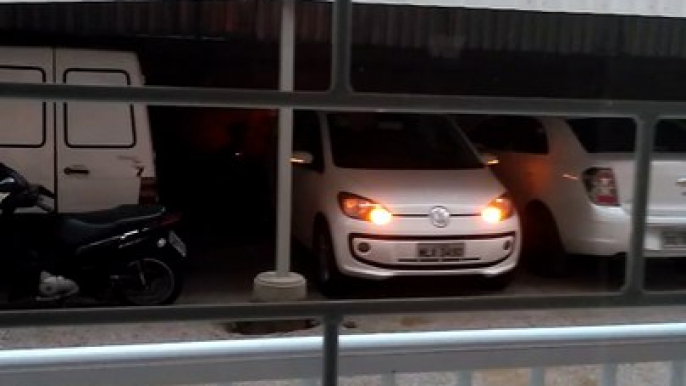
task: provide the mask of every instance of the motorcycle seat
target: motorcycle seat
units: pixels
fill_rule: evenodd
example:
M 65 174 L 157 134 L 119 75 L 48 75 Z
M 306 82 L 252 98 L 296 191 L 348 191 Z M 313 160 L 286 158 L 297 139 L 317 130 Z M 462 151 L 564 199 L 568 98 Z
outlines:
M 160 217 L 164 214 L 164 207 L 160 205 L 133 205 L 123 205 L 113 208 L 104 210 L 72 214 L 63 216 L 60 222 L 58 235 L 61 241 L 69 245 L 79 245 L 95 241 L 101 238 L 110 237 L 114 236 L 118 233 L 124 232 L 141 226 Z

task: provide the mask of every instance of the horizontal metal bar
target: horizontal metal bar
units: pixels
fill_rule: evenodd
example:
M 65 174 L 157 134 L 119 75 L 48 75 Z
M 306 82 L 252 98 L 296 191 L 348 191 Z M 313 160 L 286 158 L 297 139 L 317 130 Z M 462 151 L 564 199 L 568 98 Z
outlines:
M 451 298 L 353 300 L 345 301 L 305 301 L 289 303 L 254 303 L 215 305 L 178 305 L 159 307 L 125 307 L 40 310 L 15 310 L 0 312 L 0 328 L 55 325 L 80 325 L 149 322 L 192 321 L 267 320 L 280 320 L 310 318 L 319 318 L 324 315 L 371 315 L 436 312 L 456 312 L 486 310 L 509 310 L 571 308 L 595 308 L 671 305 L 683 306 L 684 292 L 675 292 L 662 294 L 646 294 L 640 297 L 604 294 L 557 296 L 477 297 Z
M 0 98 L 25 98 L 47 100 L 129 101 L 154 105 L 259 108 L 276 108 L 285 107 L 332 110 L 361 110 L 485 114 L 489 113 L 561 116 L 622 116 L 635 117 L 639 111 L 662 117 L 686 117 L 686 102 L 572 99 L 493 97 L 405 94 L 302 92 L 293 92 L 207 88 L 164 87 L 158 86 L 136 87 L 124 87 L 6 83 L 0 83 Z
M 505 329 L 347 335 L 341 336 L 340 375 L 345 376 L 398 373 L 431 372 L 471 369 L 512 368 L 664 361 L 686 357 L 686 324 L 682 323 L 656 324 Z M 281 338 L 89 347 L 0 351 L 0 377 L 4 384 L 37 384 L 49 379 L 51 385 L 145 385 L 171 383 L 233 382 L 254 380 L 311 378 L 321 371 L 322 337 L 291 337 Z

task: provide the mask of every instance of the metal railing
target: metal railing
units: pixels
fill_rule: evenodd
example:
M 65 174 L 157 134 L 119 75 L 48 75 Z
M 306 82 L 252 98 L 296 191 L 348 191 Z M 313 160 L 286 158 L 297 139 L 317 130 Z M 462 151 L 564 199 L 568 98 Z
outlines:
M 663 384 L 684 385 L 683 361 L 686 357 L 686 324 L 682 323 L 657 324 L 506 329 L 341 335 L 338 377 L 381 375 L 380 379 L 369 384 L 395 385 L 399 376 L 420 373 L 450 373 L 465 386 L 471 384 L 478 370 L 531 368 L 528 383 L 533 386 L 546 385 L 546 372 L 555 373 L 550 367 L 598 365 L 599 385 L 612 386 L 617 384 L 619 363 L 663 362 L 671 375 L 664 375 Z M 322 337 L 290 337 L 282 338 L 155 344 L 0 351 L 0 380 L 3 385 L 25 385 L 42 384 L 79 386 L 199 384 L 216 383 L 227 385 L 236 382 L 276 380 L 293 380 L 294 384 L 314 384 L 321 370 Z

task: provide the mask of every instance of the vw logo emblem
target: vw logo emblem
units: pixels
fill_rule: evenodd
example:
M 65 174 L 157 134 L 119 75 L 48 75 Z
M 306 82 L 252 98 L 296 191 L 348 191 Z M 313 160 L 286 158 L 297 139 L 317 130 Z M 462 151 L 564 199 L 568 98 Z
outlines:
M 435 207 L 430 210 L 429 217 L 432 224 L 437 227 L 442 228 L 447 226 L 450 220 L 450 212 L 446 208 L 442 207 Z

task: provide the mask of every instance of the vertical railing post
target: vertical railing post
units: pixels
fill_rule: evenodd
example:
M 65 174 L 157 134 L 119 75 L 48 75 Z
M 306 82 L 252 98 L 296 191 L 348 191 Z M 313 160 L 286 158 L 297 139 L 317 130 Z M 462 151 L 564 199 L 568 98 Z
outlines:
M 457 376 L 458 380 L 458 385 L 461 386 L 472 386 L 473 382 L 473 372 L 468 370 L 463 370 L 458 372 Z
M 277 226 L 276 271 L 278 276 L 286 276 L 290 271 L 290 240 L 292 167 L 290 161 L 292 150 L 293 122 L 293 108 L 283 108 L 279 110 L 278 123 L 279 135 L 278 158 L 278 181 Z M 280 51 L 280 64 L 279 87 L 280 91 L 292 91 L 294 86 L 294 64 L 295 36 L 294 30 L 295 18 L 295 0 L 283 0 L 281 24 L 282 23 Z
M 338 382 L 339 336 L 339 329 L 342 318 L 338 315 L 326 315 L 323 319 L 323 365 L 322 386 L 337 386 Z
M 331 92 L 335 93 L 348 92 L 351 88 L 350 76 L 351 68 L 352 30 L 352 0 L 335 0 L 333 8 L 332 47 L 332 59 Z
M 545 384 L 545 369 L 540 367 L 535 367 L 537 368 L 531 368 L 530 373 L 530 386 L 544 386 Z
M 684 370 L 685 366 L 684 365 L 684 361 L 674 361 L 671 365 L 671 373 L 670 386 L 684 386 L 684 374 L 685 374 Z
M 618 365 L 614 364 L 605 364 L 602 368 L 602 379 L 601 386 L 617 386 L 617 379 Z
M 636 118 L 637 131 L 636 140 L 636 161 L 631 223 L 630 247 L 626 262 L 625 283 L 623 291 L 633 297 L 639 297 L 643 291 L 645 275 L 645 259 L 643 255 L 646 224 L 646 219 L 649 197 L 651 162 L 655 130 L 657 119 L 654 115 L 644 114 Z
M 396 377 L 395 373 L 391 373 L 389 374 L 382 374 L 381 385 L 382 386 L 396 386 L 397 382 L 396 381 Z

